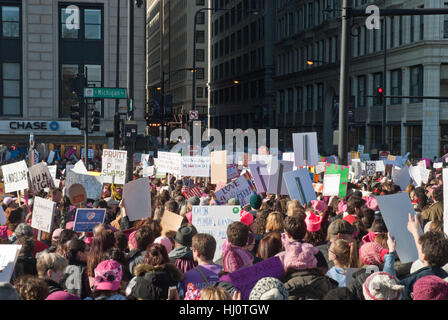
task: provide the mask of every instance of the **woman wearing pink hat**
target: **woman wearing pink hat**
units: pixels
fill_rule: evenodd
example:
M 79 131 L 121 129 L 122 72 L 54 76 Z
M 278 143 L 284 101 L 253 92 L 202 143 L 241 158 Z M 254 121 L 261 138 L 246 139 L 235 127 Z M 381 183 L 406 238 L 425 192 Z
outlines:
M 315 246 L 318 246 L 326 243 L 325 235 L 321 226 L 324 217 L 317 214 L 315 214 L 313 210 L 309 210 L 305 219 L 306 227 L 307 225 L 307 231 L 303 241 L 311 244 Z

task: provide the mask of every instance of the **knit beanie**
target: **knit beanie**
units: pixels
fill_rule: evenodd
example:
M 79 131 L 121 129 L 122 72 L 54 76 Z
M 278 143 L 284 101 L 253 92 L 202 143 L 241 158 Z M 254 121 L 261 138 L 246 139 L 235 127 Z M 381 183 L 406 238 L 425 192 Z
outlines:
M 322 221 L 323 220 L 323 216 L 319 216 L 315 214 L 313 213 L 315 212 L 309 211 L 305 219 L 305 222 L 307 227 L 307 231 L 310 232 L 316 232 L 320 230 Z
M 369 242 L 362 245 L 359 250 L 359 255 L 362 261 L 365 265 L 377 265 L 377 266 L 381 265 L 384 261 L 384 255 L 388 253 L 388 250 L 383 248 L 381 245 L 375 242 Z
M 238 270 L 248 266 L 252 265 L 253 260 L 254 258 L 251 253 L 247 250 L 243 248 L 228 243 L 223 253 L 223 257 L 222 261 L 223 271 L 231 273 Z
M 285 272 L 289 269 L 297 270 L 301 270 L 315 268 L 317 265 L 317 260 L 315 256 L 319 250 L 311 244 L 298 242 L 291 242 L 285 241 L 284 243 L 285 249 L 284 266 Z
M 250 204 L 253 209 L 257 210 L 261 207 L 262 203 L 262 198 L 257 194 L 253 194 L 250 198 Z
M 289 295 L 283 283 L 277 279 L 272 277 L 266 277 L 259 280 L 253 288 L 249 296 L 249 300 L 288 300 Z
M 325 201 L 319 200 L 321 201 L 316 200 L 312 200 L 311 203 L 312 206 L 314 210 L 320 213 L 323 213 L 327 208 L 328 207 Z
M 249 227 L 253 222 L 254 218 L 254 216 L 250 213 L 246 211 L 242 210 L 241 209 L 240 216 L 240 221 Z
M 433 275 L 429 275 L 421 278 L 416 281 L 413 288 L 413 292 L 414 300 L 448 300 L 448 282 L 438 277 Z
M 365 281 L 363 285 L 363 295 L 366 300 L 399 300 L 401 296 L 404 286 L 400 284 L 399 280 L 393 276 L 386 272 L 376 272 L 369 276 Z

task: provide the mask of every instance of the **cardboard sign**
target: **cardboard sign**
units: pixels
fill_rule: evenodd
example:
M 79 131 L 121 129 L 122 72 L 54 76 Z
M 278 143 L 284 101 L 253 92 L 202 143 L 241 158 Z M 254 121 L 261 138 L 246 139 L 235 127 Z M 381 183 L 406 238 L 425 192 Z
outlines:
M 304 166 L 315 166 L 318 164 L 319 160 L 317 141 L 317 135 L 316 131 L 311 133 L 297 133 L 293 134 L 293 145 L 295 157 L 295 165 L 299 167 Z
M 339 196 L 339 194 L 341 175 L 339 174 L 328 174 L 330 175 L 325 174 L 324 176 L 323 187 L 323 191 L 322 189 L 323 196 Z
M 258 193 L 268 192 L 267 191 L 267 187 L 269 178 L 269 174 L 262 174 L 262 172 L 267 172 L 267 164 L 259 162 L 255 162 L 257 163 L 249 163 L 249 169 L 250 171 L 256 186 Z
M 215 151 L 210 154 L 210 160 L 211 178 L 211 182 L 212 184 L 216 184 L 220 182 L 227 182 L 227 151 L 223 150 L 225 151 Z
M 370 177 L 375 175 L 376 171 L 376 161 L 366 161 L 365 164 L 365 172 L 366 176 Z
M 192 217 L 192 223 L 196 228 L 199 233 L 206 233 L 212 235 L 215 239 L 217 244 L 214 259 L 214 261 L 218 260 L 221 256 L 222 252 L 222 247 L 227 237 L 227 226 L 236 221 L 240 221 L 240 216 L 241 208 L 237 206 L 193 206 Z
M 151 217 L 152 213 L 151 206 L 151 201 L 150 184 L 149 179 L 143 178 L 136 180 L 132 181 L 124 185 L 122 197 L 125 201 L 124 202 L 126 213 L 130 221 L 135 221 Z
M 34 193 L 38 193 L 41 190 L 48 188 L 53 188 L 55 185 L 52 177 L 48 168 L 46 164 L 42 162 L 29 168 L 29 174 L 31 189 Z
M 81 184 L 84 188 L 86 190 L 87 198 L 95 200 L 101 197 L 102 193 L 102 180 L 105 176 L 94 176 L 76 173 L 70 170 L 69 170 L 66 177 L 65 184 L 66 190 L 68 190 L 72 184 Z
M 11 279 L 19 253 L 21 249 L 22 245 L 13 245 L 9 244 L 7 245 L 0 245 L 0 283 L 9 283 Z
M 443 209 L 443 229 L 445 234 L 448 235 L 448 205 L 444 205 L 448 203 L 448 168 L 444 169 L 443 168 L 442 176 L 444 188 L 443 189 L 443 200 L 444 204 Z
M 279 257 L 272 257 L 248 267 L 238 270 L 229 274 L 229 276 L 235 289 L 241 292 L 242 296 L 242 300 L 249 300 L 250 293 L 259 280 L 266 277 L 272 277 L 281 280 L 285 272 L 283 265 Z
M 198 156 L 190 157 L 183 156 L 181 159 L 181 173 L 180 171 L 181 176 L 194 177 L 210 177 L 210 157 L 206 157 Z
M 396 251 L 400 259 L 401 263 L 405 263 L 414 261 L 418 259 L 418 254 L 413 237 L 407 230 L 408 218 L 409 212 L 413 218 L 415 216 L 415 212 L 408 194 L 404 193 L 392 194 L 394 195 L 380 196 L 376 197 L 377 202 L 386 226 L 392 237 L 395 237 L 396 241 Z M 420 234 L 422 233 L 421 228 L 419 228 Z
M 313 200 L 317 199 L 310 176 L 308 170 L 304 169 L 300 169 L 300 170 L 288 172 L 284 174 L 284 179 L 291 199 L 300 201 L 299 202 L 303 205 L 308 203 Z
M 277 164 L 277 167 L 274 167 L 269 176 L 268 183 L 268 192 L 273 194 L 284 195 L 288 195 L 288 190 L 285 182 L 283 178 L 284 174 L 293 170 L 294 163 L 289 161 L 275 161 L 275 164 L 273 161 L 273 165 Z
M 337 195 L 341 198 L 347 195 L 347 188 L 349 176 L 350 167 L 334 164 L 326 164 L 326 168 L 325 175 L 339 174 L 340 176 L 339 194 Z M 325 180 L 324 182 L 324 189 L 325 187 Z
M 53 221 L 54 212 L 56 207 L 56 203 L 50 200 L 44 199 L 39 197 L 35 197 L 34 200 L 31 226 L 35 229 L 43 231 L 49 233 L 51 233 Z
M 160 223 L 162 228 L 162 235 L 166 235 L 167 232 L 172 231 L 177 232 L 180 227 L 181 226 L 184 219 L 184 217 L 183 217 L 178 214 L 165 210 L 164 212 Z
M 104 222 L 106 211 L 106 209 L 77 209 L 74 224 L 74 232 L 89 232 L 93 231 L 94 227 Z
M 249 203 L 250 203 L 250 197 L 255 193 L 257 193 L 257 189 L 252 181 L 252 178 L 249 172 L 245 172 L 238 178 L 228 184 L 221 189 L 214 193 L 213 197 L 217 205 L 225 205 L 228 200 L 233 198 L 237 198 L 239 200 L 241 207 Z
M 396 167 L 394 167 L 392 171 L 392 179 L 395 184 L 400 186 L 401 190 L 404 191 L 410 183 L 411 178 L 410 175 L 409 168 L 406 166 L 402 168 Z
M 102 157 L 102 169 L 101 174 L 103 177 L 103 183 L 112 183 L 117 184 L 124 185 L 126 180 L 127 151 L 120 150 L 116 150 L 104 149 Z
M 85 188 L 80 184 L 72 184 L 68 189 L 68 195 L 70 199 L 70 201 L 73 205 L 80 204 L 87 201 L 87 196 Z
M 3 179 L 5 184 L 5 192 L 8 193 L 24 190 L 29 188 L 28 183 L 28 169 L 25 160 L 7 165 L 1 166 L 2 171 L 3 175 Z

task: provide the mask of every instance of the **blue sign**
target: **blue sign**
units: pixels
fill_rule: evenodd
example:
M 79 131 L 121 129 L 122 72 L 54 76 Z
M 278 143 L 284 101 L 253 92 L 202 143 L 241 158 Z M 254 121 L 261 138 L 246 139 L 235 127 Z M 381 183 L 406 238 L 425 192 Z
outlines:
M 74 231 L 79 232 L 91 232 L 95 226 L 104 222 L 106 211 L 106 209 L 77 209 L 74 224 Z

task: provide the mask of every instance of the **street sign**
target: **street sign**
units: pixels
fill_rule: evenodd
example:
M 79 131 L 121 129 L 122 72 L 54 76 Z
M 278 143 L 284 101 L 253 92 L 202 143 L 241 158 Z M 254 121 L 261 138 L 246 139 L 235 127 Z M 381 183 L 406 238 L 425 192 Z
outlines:
M 190 111 L 189 115 L 190 117 L 190 121 L 198 120 L 199 118 L 199 112 L 195 110 L 196 111 Z
M 127 89 L 123 88 L 85 88 L 84 91 L 84 98 L 93 98 L 112 99 L 126 99 L 127 97 Z

